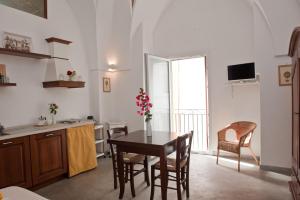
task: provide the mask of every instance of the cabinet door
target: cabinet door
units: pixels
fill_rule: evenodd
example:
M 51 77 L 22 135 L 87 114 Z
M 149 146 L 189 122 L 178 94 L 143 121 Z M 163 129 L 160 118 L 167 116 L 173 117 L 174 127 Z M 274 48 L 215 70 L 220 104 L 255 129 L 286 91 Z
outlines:
M 65 130 L 60 130 L 56 131 L 50 132 L 30 136 L 31 149 L 32 165 L 32 172 L 33 186 L 47 181 L 66 173 L 67 171 L 67 167 L 66 144 L 66 139 Z
M 32 186 L 31 175 L 30 147 L 29 141 L 29 137 L 22 137 L 18 138 L 0 141 L 0 188 L 11 186 L 18 186 L 28 188 Z

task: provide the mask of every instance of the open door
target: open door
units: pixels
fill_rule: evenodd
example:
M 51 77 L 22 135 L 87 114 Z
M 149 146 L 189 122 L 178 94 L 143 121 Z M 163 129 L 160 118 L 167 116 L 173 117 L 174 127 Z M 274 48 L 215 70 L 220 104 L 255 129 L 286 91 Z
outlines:
M 152 123 L 152 130 L 157 131 L 170 131 L 170 83 L 169 79 L 170 69 L 170 61 L 167 59 L 147 54 L 145 54 L 145 69 L 146 75 L 145 73 L 146 83 L 146 90 L 150 97 L 153 104 L 152 113 L 153 115 L 151 123 Z

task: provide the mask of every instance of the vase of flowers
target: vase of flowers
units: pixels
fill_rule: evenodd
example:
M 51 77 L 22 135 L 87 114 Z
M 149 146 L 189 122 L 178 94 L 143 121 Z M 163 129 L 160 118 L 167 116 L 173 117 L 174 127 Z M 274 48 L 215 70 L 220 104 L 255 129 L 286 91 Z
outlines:
M 151 102 L 150 103 L 150 98 L 148 94 L 147 95 L 143 88 L 140 88 L 140 90 L 138 96 L 136 96 L 136 104 L 139 109 L 137 112 L 138 115 L 143 116 L 145 117 L 146 127 L 147 136 L 152 136 L 152 132 L 151 121 L 152 118 L 151 109 L 153 106 Z
M 52 103 L 50 104 L 49 105 L 49 109 L 51 117 L 51 124 L 56 124 L 56 122 L 55 115 L 56 115 L 58 111 L 58 107 L 57 104 L 53 103 Z
M 76 72 L 75 70 L 71 71 L 73 70 L 68 70 L 67 73 L 68 78 L 69 76 L 69 81 L 73 81 L 74 76 L 75 78 Z

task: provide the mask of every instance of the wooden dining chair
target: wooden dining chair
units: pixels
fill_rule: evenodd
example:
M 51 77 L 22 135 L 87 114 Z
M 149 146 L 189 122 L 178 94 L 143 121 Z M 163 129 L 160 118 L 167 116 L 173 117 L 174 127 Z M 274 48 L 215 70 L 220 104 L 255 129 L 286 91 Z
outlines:
M 189 177 L 190 157 L 191 147 L 193 135 L 193 131 L 190 133 L 188 133 L 178 137 L 177 139 L 176 146 L 176 158 L 173 158 L 167 157 L 167 171 L 168 181 L 175 181 L 176 183 L 176 188 L 167 186 L 168 190 L 169 189 L 177 190 L 177 194 L 178 200 L 182 200 L 181 193 L 181 184 L 184 190 L 186 190 L 186 197 L 189 198 Z M 156 177 L 155 173 L 155 170 L 160 170 L 160 163 L 159 161 L 152 165 L 151 168 L 151 194 L 150 199 L 153 200 L 155 187 L 161 187 L 160 185 L 156 185 L 155 182 L 156 179 L 161 178 L 159 173 Z M 169 174 L 173 172 L 173 175 Z
M 217 158 L 217 165 L 218 163 L 220 151 L 221 150 L 233 153 L 238 154 L 238 170 L 240 173 L 240 166 L 241 148 L 246 147 L 249 149 L 252 156 L 259 166 L 259 162 L 251 147 L 251 141 L 254 131 L 257 126 L 256 123 L 252 122 L 244 121 L 238 121 L 240 122 L 235 122 L 229 125 L 225 128 L 219 131 L 218 133 L 218 137 Z M 226 138 L 226 134 L 227 134 L 229 130 L 233 130 L 235 134 L 237 140 L 233 141 L 227 141 Z
M 143 172 L 144 172 L 144 178 L 147 184 L 147 186 L 150 186 L 148 168 L 148 163 L 147 156 L 133 153 L 124 153 L 123 157 L 125 166 L 124 165 L 125 171 L 125 182 L 129 182 L 127 181 L 130 180 L 131 190 L 132 196 L 135 197 L 134 178 L 137 175 Z M 108 141 L 108 143 L 110 147 L 110 149 L 112 160 L 113 169 L 114 183 L 114 189 L 118 188 L 117 187 L 118 174 L 116 150 L 114 146 Z M 118 137 L 122 135 L 128 135 L 128 129 L 126 125 L 125 127 L 119 128 L 113 128 L 109 130 L 107 130 L 108 139 L 114 138 Z M 136 170 L 134 168 L 135 165 L 143 165 L 143 168 Z M 130 176 L 128 179 L 128 172 Z

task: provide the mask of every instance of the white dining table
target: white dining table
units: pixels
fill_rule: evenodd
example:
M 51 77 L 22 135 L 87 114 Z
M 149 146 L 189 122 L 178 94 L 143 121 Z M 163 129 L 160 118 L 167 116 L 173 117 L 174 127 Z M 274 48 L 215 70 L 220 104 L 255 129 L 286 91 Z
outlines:
M 9 187 L 0 189 L 0 191 L 3 195 L 4 199 L 2 200 L 47 200 L 47 199 L 37 194 L 26 189 L 20 187 L 12 186 L 13 187 Z

